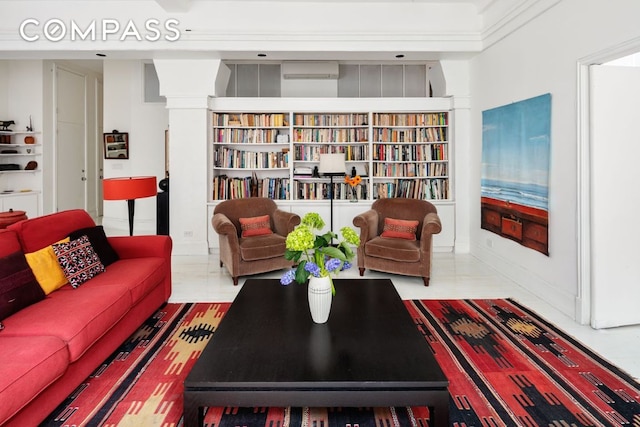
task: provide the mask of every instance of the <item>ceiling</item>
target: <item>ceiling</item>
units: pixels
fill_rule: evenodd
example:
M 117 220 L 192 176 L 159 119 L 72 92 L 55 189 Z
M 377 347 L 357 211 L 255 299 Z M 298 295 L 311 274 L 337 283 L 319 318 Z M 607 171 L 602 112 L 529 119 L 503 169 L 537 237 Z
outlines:
M 82 60 L 84 67 L 96 71 L 102 68 L 102 60 L 95 57 L 104 53 L 108 59 L 219 58 L 234 61 L 335 60 L 346 62 L 421 62 L 448 59 L 468 59 L 539 13 L 540 9 L 556 3 L 561 0 L 137 0 L 148 5 L 154 3 L 188 23 L 181 36 L 185 43 L 168 46 L 156 46 L 160 49 L 122 49 L 120 45 L 106 43 L 102 49 L 94 43 L 89 49 L 68 49 L 58 42 L 52 50 L 42 49 L 45 43 L 33 44 L 23 50 L 24 43 L 16 43 L 0 30 L 0 39 L 4 36 L 7 42 L 13 42 L 19 48 L 0 50 L 0 54 L 7 59 L 32 58 L 58 60 Z M 202 10 L 211 11 L 213 1 L 230 5 L 271 2 L 329 5 L 325 8 L 332 11 L 339 4 L 373 3 L 395 8 L 395 4 L 433 5 L 438 11 L 449 10 L 447 18 L 452 24 L 451 30 L 445 27 L 433 28 L 412 16 L 407 25 L 397 23 L 379 33 L 370 31 L 362 26 L 335 33 L 318 33 L 317 25 L 308 31 L 304 28 L 301 33 L 281 25 L 272 34 L 265 27 L 256 29 L 246 25 L 234 26 L 235 22 L 211 26 L 211 20 L 202 19 Z M 110 8 L 121 8 L 122 0 L 90 0 L 96 5 L 98 16 Z M 16 0 L 0 0 L 0 4 L 20 3 Z M 479 24 L 467 30 L 464 26 L 474 21 Z M 459 8 L 465 11 L 464 17 L 459 15 Z M 44 0 L 51 4 L 61 0 Z M 103 3 L 103 9 L 97 8 L 97 3 Z M 181 18 L 190 14 L 192 19 Z M 268 53 L 266 58 L 257 56 Z M 148 9 L 146 5 L 139 10 Z

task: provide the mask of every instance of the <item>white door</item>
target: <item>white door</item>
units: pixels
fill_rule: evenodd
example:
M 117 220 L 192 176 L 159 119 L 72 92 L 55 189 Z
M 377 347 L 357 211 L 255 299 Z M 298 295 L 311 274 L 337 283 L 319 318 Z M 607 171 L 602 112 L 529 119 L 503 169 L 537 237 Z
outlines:
M 60 68 L 56 68 L 56 99 L 56 185 L 57 211 L 79 208 L 86 209 L 86 152 L 85 79 L 84 75 Z
M 595 329 L 640 323 L 640 311 L 637 306 L 640 299 L 640 228 L 638 224 L 638 212 L 640 208 L 640 193 L 636 187 L 640 155 L 640 135 L 638 128 L 640 105 L 640 68 L 605 66 L 592 66 L 590 72 L 591 134 L 591 223 L 590 227 L 591 241 L 591 324 Z

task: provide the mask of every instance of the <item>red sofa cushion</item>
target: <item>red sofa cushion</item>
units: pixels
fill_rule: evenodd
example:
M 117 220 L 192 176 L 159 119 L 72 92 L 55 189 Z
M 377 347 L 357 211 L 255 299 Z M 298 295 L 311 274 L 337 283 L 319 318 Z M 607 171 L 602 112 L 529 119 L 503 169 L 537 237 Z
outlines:
M 157 257 L 151 257 L 147 258 L 122 259 L 106 268 L 105 272 L 100 274 L 81 286 L 112 286 L 116 284 L 128 288 L 131 295 L 132 303 L 134 306 L 155 288 L 159 282 L 164 281 L 168 273 L 166 266 L 165 259 Z
M 2 332 L 3 336 L 36 336 L 51 335 L 59 338 L 68 344 L 69 358 L 71 362 L 78 360 L 86 350 L 113 327 L 117 327 L 117 322 L 127 313 L 131 306 L 131 296 L 126 286 L 115 284 L 111 286 L 88 286 L 89 282 L 75 290 L 68 285 L 48 295 L 46 299 L 23 309 L 9 317 L 3 323 L 5 328 Z
M 0 378 L 0 403 L 0 425 L 16 413 L 39 393 L 61 376 L 66 370 L 69 360 L 67 348 L 64 342 L 58 338 L 48 336 L 10 337 L 0 336 Z
M 95 226 L 95 223 L 89 214 L 83 210 L 78 209 L 64 211 L 33 218 L 10 225 L 8 229 L 17 232 L 24 253 L 34 252 L 42 248 L 52 244 L 66 237 L 74 231 L 83 228 Z

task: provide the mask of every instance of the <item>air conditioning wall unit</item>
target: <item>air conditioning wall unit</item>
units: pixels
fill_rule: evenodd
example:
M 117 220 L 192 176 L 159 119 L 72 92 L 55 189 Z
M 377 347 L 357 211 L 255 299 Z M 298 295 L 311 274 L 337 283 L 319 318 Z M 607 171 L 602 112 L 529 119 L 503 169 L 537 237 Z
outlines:
M 281 64 L 282 75 L 284 79 L 338 79 L 339 75 L 339 66 L 337 62 L 323 61 L 288 61 Z

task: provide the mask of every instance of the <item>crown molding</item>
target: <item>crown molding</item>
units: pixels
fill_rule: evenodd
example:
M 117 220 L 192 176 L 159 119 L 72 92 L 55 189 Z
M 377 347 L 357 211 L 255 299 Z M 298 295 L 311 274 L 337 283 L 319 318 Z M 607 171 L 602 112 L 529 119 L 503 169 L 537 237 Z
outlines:
M 482 51 L 486 49 L 514 32 L 559 3 L 562 0 L 492 0 L 483 13 L 483 19 L 485 23 L 480 37 L 483 43 Z

